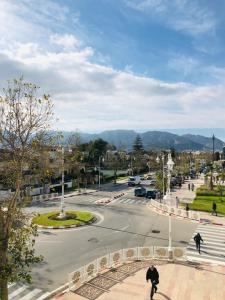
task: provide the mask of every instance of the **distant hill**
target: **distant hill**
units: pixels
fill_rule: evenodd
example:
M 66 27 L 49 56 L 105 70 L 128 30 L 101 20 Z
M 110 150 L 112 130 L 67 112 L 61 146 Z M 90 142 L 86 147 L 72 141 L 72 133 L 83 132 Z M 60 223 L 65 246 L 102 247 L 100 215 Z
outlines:
M 128 150 L 132 150 L 134 140 L 138 133 L 141 136 L 143 143 L 145 149 L 167 149 L 172 147 L 179 151 L 186 150 L 212 150 L 212 138 L 207 137 L 199 135 L 187 134 L 183 135 L 179 135 L 164 131 L 149 131 L 142 133 L 135 132 L 134 130 L 111 130 L 105 131 L 97 134 L 80 133 L 82 143 L 83 142 L 87 142 L 94 139 L 101 138 L 114 145 L 118 148 L 120 148 Z M 224 142 L 216 138 L 215 141 L 215 150 L 222 150 Z M 73 132 L 62 132 L 66 140 Z

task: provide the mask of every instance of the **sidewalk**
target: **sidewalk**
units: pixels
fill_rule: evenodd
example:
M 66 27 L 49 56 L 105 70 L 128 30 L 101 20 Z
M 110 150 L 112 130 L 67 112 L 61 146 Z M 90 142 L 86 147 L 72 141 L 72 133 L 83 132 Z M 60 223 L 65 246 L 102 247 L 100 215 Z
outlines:
M 160 275 L 158 291 L 154 296 L 154 300 L 220 300 L 225 299 L 225 266 L 213 266 L 193 264 L 185 264 L 168 263 L 164 264 L 156 265 Z M 67 293 L 62 296 L 59 296 L 54 299 L 65 300 L 83 300 L 88 299 L 92 300 L 96 299 L 101 300 L 149 300 L 150 284 L 146 283 L 145 276 L 147 268 L 144 268 L 133 275 L 116 284 L 105 291 L 100 291 L 100 296 L 92 294 L 91 293 L 92 286 L 88 287 L 84 297 L 78 295 L 72 292 Z
M 196 195 L 195 192 L 198 187 L 204 184 L 204 180 L 201 178 L 197 179 L 193 179 L 192 178 L 191 183 L 194 183 L 195 187 L 195 189 L 196 190 L 192 191 L 188 189 L 188 185 L 189 181 L 185 182 L 180 189 L 178 188 L 175 190 L 171 192 L 171 194 L 173 198 L 178 197 L 180 203 L 192 203 Z M 225 217 L 223 216 L 213 216 L 209 213 L 200 211 L 200 213 L 201 219 L 206 221 L 207 222 L 217 225 L 224 225 L 225 227 Z

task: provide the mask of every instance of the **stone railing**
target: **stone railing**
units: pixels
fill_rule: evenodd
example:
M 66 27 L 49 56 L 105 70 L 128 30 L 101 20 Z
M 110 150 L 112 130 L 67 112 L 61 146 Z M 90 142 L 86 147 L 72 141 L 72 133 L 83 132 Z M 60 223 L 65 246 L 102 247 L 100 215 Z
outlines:
M 151 205 L 156 208 L 166 213 L 175 215 L 181 217 L 190 219 L 198 221 L 200 221 L 200 214 L 199 212 L 188 210 L 190 211 L 183 210 L 185 209 L 178 208 L 164 204 L 161 203 L 152 199 L 151 200 L 150 205 Z
M 32 198 L 32 202 L 36 202 L 48 200 L 52 199 L 57 198 L 59 197 L 58 193 L 53 193 L 49 194 L 44 194 L 36 196 L 33 196 Z
M 69 274 L 68 282 L 69 284 L 69 290 L 75 290 L 86 282 L 100 274 L 106 272 L 109 268 L 114 268 L 122 264 L 138 260 L 142 260 L 159 259 L 169 260 L 169 252 L 167 247 L 152 246 L 146 247 L 139 247 L 123 249 L 107 254 L 99 258 L 80 268 Z M 172 247 L 172 256 L 173 260 L 186 260 L 186 248 L 180 247 Z

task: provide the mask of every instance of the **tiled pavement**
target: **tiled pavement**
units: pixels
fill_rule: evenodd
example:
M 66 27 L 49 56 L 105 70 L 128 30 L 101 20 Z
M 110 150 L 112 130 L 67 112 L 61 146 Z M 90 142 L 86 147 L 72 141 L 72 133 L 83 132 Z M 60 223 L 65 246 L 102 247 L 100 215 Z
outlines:
M 158 286 L 158 291 L 154 296 L 154 300 L 220 300 L 225 299 L 225 266 L 213 266 L 196 264 L 184 265 L 186 264 L 165 263 L 167 264 L 156 265 L 160 275 L 160 282 Z M 109 282 L 106 281 L 106 285 L 102 284 L 101 289 L 95 287 L 98 292 L 94 298 L 89 297 L 91 293 L 92 284 L 90 284 L 81 296 L 72 292 L 65 294 L 56 298 L 62 300 L 83 300 L 87 299 L 110 300 L 149 300 L 150 284 L 145 282 L 145 276 L 147 268 L 147 264 L 144 268 L 138 271 L 131 276 L 125 278 L 111 287 L 110 286 Z

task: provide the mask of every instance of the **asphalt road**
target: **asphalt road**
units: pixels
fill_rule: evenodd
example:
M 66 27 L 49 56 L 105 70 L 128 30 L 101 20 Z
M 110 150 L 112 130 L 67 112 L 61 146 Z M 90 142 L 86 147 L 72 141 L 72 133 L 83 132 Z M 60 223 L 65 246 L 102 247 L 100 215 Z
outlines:
M 102 191 L 87 195 L 74 196 L 65 200 L 66 208 L 70 209 L 91 211 L 100 217 L 98 223 L 90 226 L 76 229 L 60 230 L 41 230 L 39 236 L 36 241 L 36 249 L 38 254 L 44 255 L 45 261 L 39 266 L 33 269 L 33 285 L 38 288 L 50 291 L 67 282 L 69 272 L 71 272 L 108 252 L 124 248 L 131 247 L 149 245 L 153 245 L 168 246 L 168 218 L 157 214 L 151 211 L 144 205 L 128 205 L 120 203 L 116 201 L 112 204 L 104 206 L 93 203 L 93 201 L 109 196 L 115 188 L 111 185 L 110 192 Z M 197 224 L 187 221 L 172 219 L 172 234 L 173 246 L 186 246 L 197 226 Z M 27 211 L 34 211 L 45 212 L 59 208 L 59 201 L 52 201 L 28 208 Z M 118 185 L 117 190 L 126 192 L 125 197 L 136 199 L 133 195 L 133 189 L 129 189 L 124 185 Z M 156 230 L 158 233 L 151 232 Z

